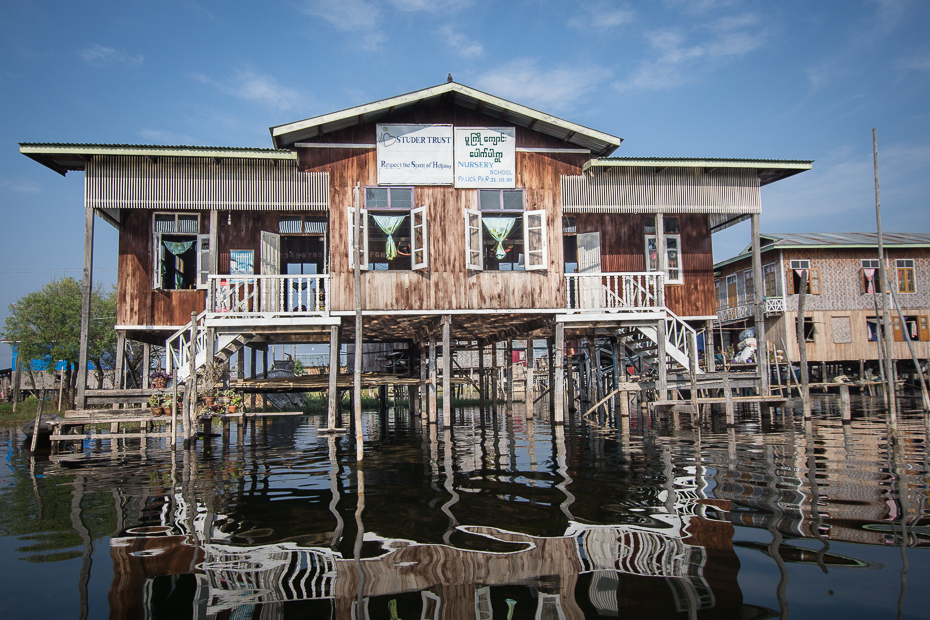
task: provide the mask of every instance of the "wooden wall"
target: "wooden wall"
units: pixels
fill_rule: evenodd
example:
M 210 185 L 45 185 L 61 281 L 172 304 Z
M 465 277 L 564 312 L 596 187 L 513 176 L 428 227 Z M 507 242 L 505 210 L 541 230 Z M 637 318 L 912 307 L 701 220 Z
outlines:
M 546 209 L 549 269 L 542 272 L 466 271 L 464 209 L 478 209 L 478 190 L 420 186 L 415 189 L 415 204 L 428 208 L 430 265 L 426 271 L 363 272 L 363 308 L 382 310 L 450 310 L 526 308 L 560 308 L 564 306 L 564 274 L 561 238 L 561 175 L 578 173 L 588 156 L 583 154 L 516 153 L 517 188 L 526 188 L 526 206 L 527 210 Z M 353 275 L 348 266 L 348 210 L 353 204 L 353 186 L 377 185 L 376 151 L 355 149 L 299 149 L 299 168 L 304 171 L 328 171 L 330 175 L 331 201 L 331 272 L 333 276 L 332 310 L 350 310 L 354 308 Z M 448 103 L 389 118 L 394 123 L 449 123 L 459 126 L 505 126 L 509 124 Z M 375 144 L 376 123 L 369 123 L 323 136 L 316 141 L 334 143 Z M 573 148 L 571 144 L 516 126 L 516 147 Z
M 681 243 L 681 259 L 683 271 L 683 284 L 666 284 L 666 303 L 671 310 L 680 316 L 708 316 L 716 314 L 711 237 L 707 215 L 668 215 L 679 219 Z M 600 232 L 601 256 L 601 267 L 603 272 L 646 272 L 645 251 L 644 214 L 599 214 L 574 214 L 577 233 Z

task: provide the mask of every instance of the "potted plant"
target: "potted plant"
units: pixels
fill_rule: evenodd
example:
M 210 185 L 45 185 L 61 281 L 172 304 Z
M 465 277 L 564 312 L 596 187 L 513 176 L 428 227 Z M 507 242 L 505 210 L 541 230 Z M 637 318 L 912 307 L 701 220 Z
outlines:
M 159 389 L 163 389 L 167 387 L 168 380 L 170 379 L 170 375 L 162 370 L 158 370 L 150 374 L 150 379 L 154 388 Z
M 229 399 L 229 403 L 227 406 L 227 412 L 233 414 L 231 413 L 236 413 L 239 407 L 242 406 L 243 398 L 241 394 L 233 392 Z
M 162 404 L 163 409 L 165 414 L 170 414 L 172 409 L 173 404 L 173 400 L 172 396 L 168 395 L 163 399 Z
M 164 409 L 162 397 L 160 394 L 155 393 L 150 396 L 148 403 L 151 409 L 152 415 L 156 417 L 160 416 L 164 414 Z

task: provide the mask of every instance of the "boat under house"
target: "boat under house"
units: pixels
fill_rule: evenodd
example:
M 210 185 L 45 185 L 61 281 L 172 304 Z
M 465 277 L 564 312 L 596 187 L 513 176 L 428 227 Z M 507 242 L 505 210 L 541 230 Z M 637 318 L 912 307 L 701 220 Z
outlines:
M 21 143 L 20 152 L 59 173 L 85 173 L 84 334 L 88 326 L 95 220 L 119 229 L 117 326 L 119 340 L 166 346 L 168 363 L 180 384 L 216 359 L 250 356 L 254 376 L 256 355 L 276 344 L 330 343 L 330 415 L 334 417 L 340 344 L 353 344 L 360 320 L 362 345 L 404 353 L 404 376 L 423 397 L 420 413 L 431 422 L 452 423 L 441 411 L 450 411 L 452 357 L 436 351 L 475 350 L 481 378 L 496 365 L 498 343 L 545 343 L 553 421 L 559 423 L 571 405 L 573 358 L 598 348 L 625 370 L 628 359 L 649 367 L 659 400 L 666 397 L 671 372 L 713 372 L 713 351 L 697 345 L 716 317 L 712 233 L 752 219 L 755 283 L 762 283 L 758 238 L 762 187 L 811 168 L 811 161 L 613 156 L 622 139 L 451 81 L 437 86 L 270 128 L 273 148 Z M 86 381 L 80 376 L 77 408 L 87 407 Z M 537 346 L 525 346 L 528 372 L 533 371 Z M 85 338 L 80 369 L 87 369 Z

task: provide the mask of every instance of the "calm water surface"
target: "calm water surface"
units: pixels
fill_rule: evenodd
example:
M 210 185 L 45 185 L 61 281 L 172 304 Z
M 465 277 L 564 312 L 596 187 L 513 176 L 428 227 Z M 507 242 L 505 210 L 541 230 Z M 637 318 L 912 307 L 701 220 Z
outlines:
M 553 428 L 546 409 L 528 421 L 522 407 L 512 416 L 457 409 L 453 430 L 424 426 L 401 410 L 365 414 L 365 468 L 355 466 L 354 435 L 323 435 L 317 418 L 282 418 L 236 433 L 172 453 L 159 440 L 93 441 L 54 456 L 45 451 L 30 459 L 20 430 L 0 427 L 0 569 L 0 618 L 391 618 L 736 618 L 930 618 L 930 522 L 927 420 L 919 411 L 906 412 L 893 430 L 870 398 L 854 402 L 852 422 L 843 424 L 836 402 L 823 396 L 809 422 L 792 410 L 740 410 L 737 427 L 728 429 L 718 413 L 706 412 L 701 423 L 634 412 L 628 419 L 606 410 Z

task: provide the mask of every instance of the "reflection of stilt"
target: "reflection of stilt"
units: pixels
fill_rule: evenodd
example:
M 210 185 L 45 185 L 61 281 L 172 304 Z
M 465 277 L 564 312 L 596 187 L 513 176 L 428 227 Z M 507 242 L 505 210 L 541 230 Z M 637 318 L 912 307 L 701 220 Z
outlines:
M 772 535 L 772 540 L 768 550 L 770 555 L 774 560 L 779 570 L 780 578 L 776 591 L 776 595 L 779 605 L 781 620 L 787 620 L 790 611 L 786 593 L 789 576 L 786 565 L 780 553 L 780 548 L 783 540 L 782 535 L 778 528 L 783 516 L 783 512 L 777 500 L 778 496 L 778 479 L 776 471 L 774 448 L 770 445 L 765 445 L 765 462 L 767 479 L 768 497 L 768 502 L 771 514 L 768 528 Z
M 450 496 L 449 500 L 440 508 L 449 517 L 449 526 L 443 537 L 445 543 L 451 545 L 451 537 L 458 523 L 451 511 L 451 507 L 459 501 L 459 495 L 454 489 L 453 473 L 452 436 L 452 432 L 450 428 L 445 428 L 443 433 L 444 451 L 444 487 L 446 491 Z
M 340 541 L 344 527 L 344 523 L 342 517 L 337 508 L 340 500 L 340 495 L 338 482 L 340 475 L 340 469 L 337 456 L 336 446 L 336 437 L 332 435 L 328 436 L 329 458 L 331 467 L 330 474 L 330 483 L 332 496 L 329 508 L 336 520 L 336 526 L 330 546 L 335 549 Z
M 365 506 L 365 492 L 364 469 L 362 461 L 358 461 L 357 472 L 357 507 L 355 514 L 357 533 L 354 548 L 354 560 L 359 579 L 356 602 L 354 604 L 356 613 L 352 616 L 357 620 L 368 619 L 367 606 L 367 601 L 364 596 L 366 581 L 366 574 L 361 565 L 361 551 L 364 535 L 364 527 L 362 517 Z
M 903 459 L 903 447 L 897 433 L 892 431 L 889 435 L 893 458 L 892 472 L 897 494 L 897 498 L 900 508 L 901 542 L 900 546 L 902 559 L 901 579 L 901 587 L 898 601 L 897 618 L 903 617 L 904 602 L 907 590 L 907 575 L 909 567 L 909 563 L 906 550 L 909 544 L 909 536 L 907 528 L 909 500 L 907 482 L 907 469 Z
M 823 543 L 821 550 L 816 553 L 817 562 L 823 572 L 828 573 L 823 557 L 829 550 L 829 543 L 826 537 L 821 533 L 822 519 L 819 508 L 820 496 L 817 478 L 817 470 L 815 448 L 813 434 L 813 424 L 811 418 L 805 418 L 804 422 L 808 463 L 808 474 L 810 486 L 811 510 L 813 520 L 812 535 L 820 537 Z
M 78 476 L 75 480 L 72 497 L 70 517 L 71 524 L 82 540 L 83 550 L 81 556 L 82 561 L 79 576 L 78 586 L 80 601 L 80 609 L 79 618 L 83 620 L 88 617 L 88 586 L 90 578 L 92 563 L 92 556 L 94 549 L 93 542 L 88 529 L 84 522 L 82 504 L 85 480 L 83 476 Z
M 557 470 L 563 481 L 559 483 L 555 486 L 562 491 L 566 498 L 559 507 L 570 521 L 574 519 L 570 511 L 570 506 L 574 503 L 575 499 L 572 493 L 568 490 L 568 486 L 574 481 L 568 474 L 566 462 L 566 449 L 564 429 L 563 425 L 556 425 L 554 436 L 554 451 L 556 455 Z

